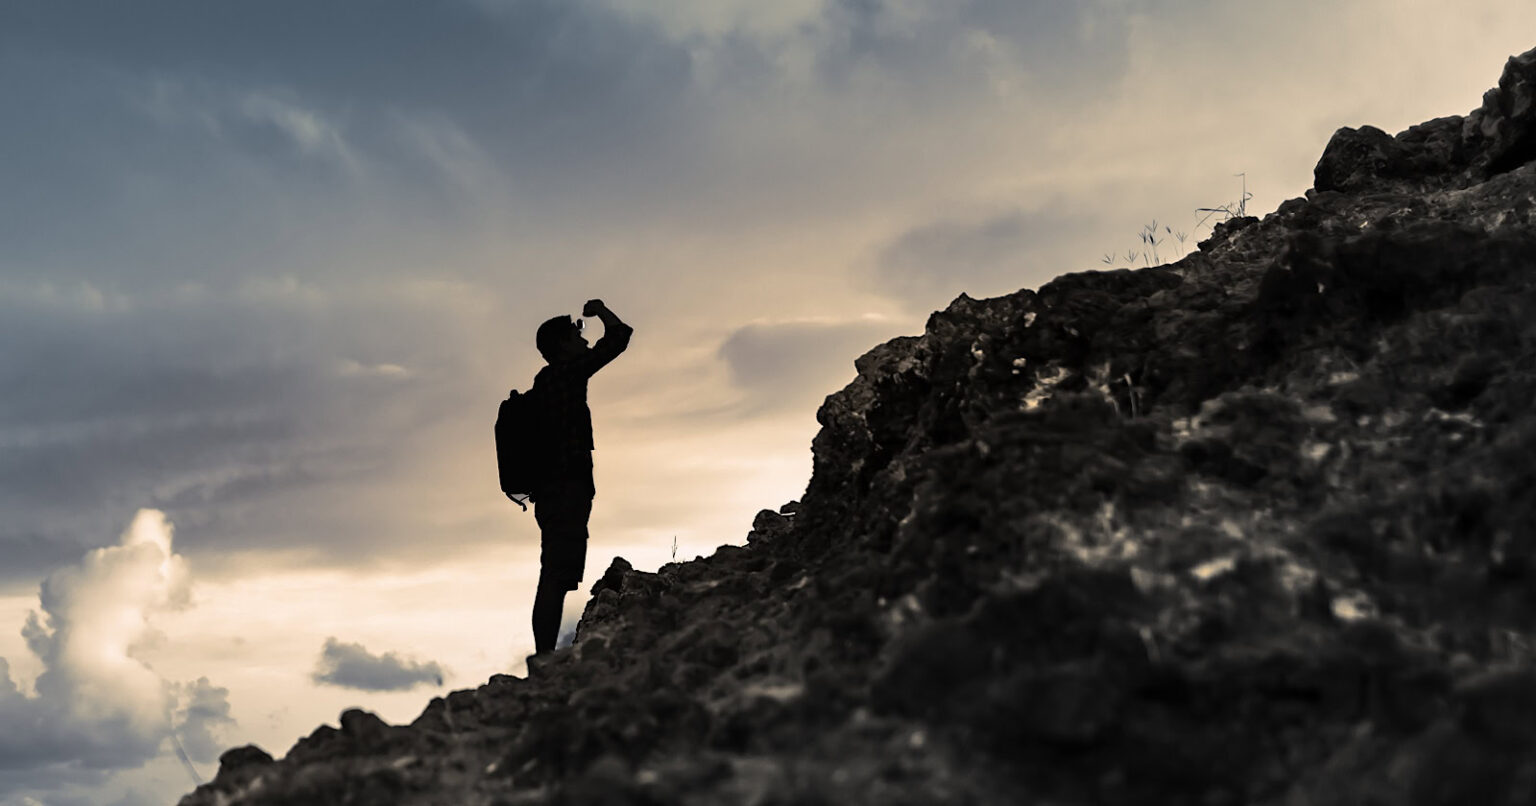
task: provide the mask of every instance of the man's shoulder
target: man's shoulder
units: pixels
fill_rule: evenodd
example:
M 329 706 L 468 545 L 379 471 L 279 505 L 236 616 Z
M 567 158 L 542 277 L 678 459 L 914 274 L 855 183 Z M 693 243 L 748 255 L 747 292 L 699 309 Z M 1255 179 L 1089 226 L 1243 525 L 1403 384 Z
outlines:
M 537 371 L 529 390 L 531 394 L 545 394 L 553 387 L 559 385 L 558 372 L 554 369 L 554 365 L 550 364 L 543 367 Z

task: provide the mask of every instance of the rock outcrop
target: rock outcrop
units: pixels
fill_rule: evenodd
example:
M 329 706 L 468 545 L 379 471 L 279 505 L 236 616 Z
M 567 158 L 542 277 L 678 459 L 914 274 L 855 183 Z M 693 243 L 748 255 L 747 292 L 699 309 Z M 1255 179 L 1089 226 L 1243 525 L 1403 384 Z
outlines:
M 410 726 L 351 711 L 274 760 L 252 747 L 227 752 L 217 777 L 182 804 L 847 804 L 1511 804 L 1536 802 L 1536 228 L 1536 50 L 1510 60 L 1499 85 L 1469 117 L 1435 120 L 1391 137 L 1370 127 L 1336 133 L 1316 168 L 1316 188 L 1265 217 L 1228 220 L 1194 253 L 1166 267 L 1066 275 L 1038 289 L 980 301 L 963 296 L 930 319 L 923 335 L 892 340 L 858 359 L 858 378 L 821 407 L 813 477 L 799 504 L 758 515 L 748 544 L 644 574 L 618 559 L 595 585 L 573 647 L 534 662 L 526 679 L 506 676 L 432 702 Z

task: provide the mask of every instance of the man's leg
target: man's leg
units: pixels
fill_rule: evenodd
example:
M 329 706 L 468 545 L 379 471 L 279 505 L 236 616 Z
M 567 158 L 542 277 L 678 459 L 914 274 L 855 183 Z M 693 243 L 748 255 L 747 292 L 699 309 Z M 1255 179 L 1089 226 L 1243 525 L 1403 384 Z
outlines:
M 562 584 L 549 582 L 542 571 L 536 594 L 532 614 L 532 624 L 537 654 L 542 654 L 553 650 L 557 639 L 563 611 L 563 601 L 567 591 Z
M 558 639 L 565 594 L 577 587 L 581 579 L 585 560 L 587 523 L 591 509 L 591 497 L 583 495 L 551 494 L 535 502 L 535 517 L 541 529 L 541 571 L 532 614 L 536 653 L 542 654 L 553 650 Z

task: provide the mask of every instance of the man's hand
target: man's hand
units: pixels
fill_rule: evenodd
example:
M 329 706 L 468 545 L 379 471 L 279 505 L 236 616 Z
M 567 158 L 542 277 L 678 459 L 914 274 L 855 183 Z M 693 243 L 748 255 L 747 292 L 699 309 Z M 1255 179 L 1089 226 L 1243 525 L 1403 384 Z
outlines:
M 612 310 L 608 308 L 601 299 L 591 299 L 586 302 L 582 312 L 583 317 L 596 317 L 604 324 L 604 339 L 612 331 L 628 330 L 628 326 L 623 323 Z
M 597 317 L 603 324 L 603 335 L 587 352 L 583 364 L 588 375 L 595 373 L 625 350 L 630 339 L 633 329 L 626 324 L 599 299 L 591 299 L 585 303 L 582 313 L 584 317 Z

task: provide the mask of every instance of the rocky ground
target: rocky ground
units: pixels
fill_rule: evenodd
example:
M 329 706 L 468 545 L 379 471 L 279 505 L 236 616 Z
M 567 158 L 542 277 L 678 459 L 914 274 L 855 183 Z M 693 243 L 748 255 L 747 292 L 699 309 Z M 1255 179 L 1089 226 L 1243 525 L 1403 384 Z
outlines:
M 984 301 L 962 297 L 930 319 L 924 335 L 892 340 L 859 359 L 859 377 L 821 407 L 813 476 L 802 502 L 759 514 L 747 546 L 641 574 L 619 559 L 595 585 L 574 645 L 533 665 L 526 679 L 506 676 L 432 702 L 411 725 L 391 726 L 360 710 L 302 740 L 279 762 L 252 746 L 225 753 L 218 776 L 181 804 L 1150 804 L 1525 804 L 1536 802 L 1536 213 L 1536 50 L 1516 58 L 1471 115 L 1433 120 L 1392 137 L 1372 128 L 1339 130 L 1316 166 L 1316 188 L 1264 218 L 1227 221 L 1196 252 L 1168 267 L 1065 275 L 1041 288 Z

